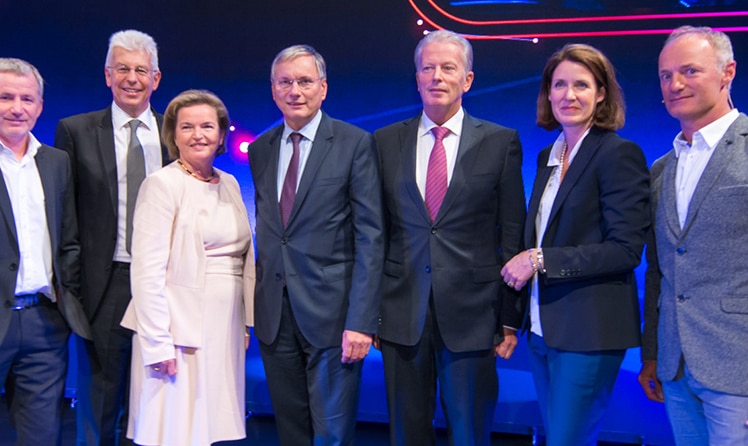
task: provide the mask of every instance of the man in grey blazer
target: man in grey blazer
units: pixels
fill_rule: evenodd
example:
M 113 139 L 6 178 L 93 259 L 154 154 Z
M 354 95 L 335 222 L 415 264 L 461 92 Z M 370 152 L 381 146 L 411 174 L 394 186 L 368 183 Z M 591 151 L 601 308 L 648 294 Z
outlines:
M 274 101 L 283 114 L 284 123 L 266 132 L 249 146 L 249 159 L 256 192 L 257 279 L 255 291 L 255 334 L 259 342 L 281 445 L 305 444 L 349 445 L 353 442 L 362 366 L 376 332 L 383 258 L 382 216 L 380 178 L 372 135 L 358 128 L 330 117 L 320 109 L 328 91 L 324 58 L 310 46 L 296 45 L 282 50 L 273 61 L 271 72 L 271 90 Z
M 106 83 L 112 92 L 113 103 L 105 109 L 64 118 L 57 125 L 54 146 L 69 153 L 75 183 L 77 213 L 81 237 L 81 291 L 84 307 L 94 333 L 93 342 L 81 341 L 76 344 L 78 356 L 78 405 L 76 410 L 78 443 L 89 446 L 133 444 L 125 438 L 132 332 L 119 325 L 130 300 L 130 253 L 127 244 L 128 229 L 139 183 L 132 182 L 160 168 L 169 161 L 166 148 L 161 142 L 159 129 L 163 118 L 150 107 L 151 94 L 157 89 L 161 79 L 156 44 L 150 35 L 134 30 L 118 31 L 111 36 L 104 71 Z M 140 153 L 140 158 L 131 158 L 137 148 Z
M 21 59 L 0 58 L 0 386 L 5 385 L 9 406 L 10 420 L 17 433 L 16 442 L 20 445 L 60 445 L 61 407 L 67 370 L 69 326 L 80 336 L 91 339 L 90 329 L 79 301 L 79 248 L 74 201 L 74 192 L 69 160 L 66 154 L 40 143 L 31 132 L 43 108 L 43 80 L 37 69 Z
M 748 240 L 748 117 L 735 109 L 730 98 L 730 88 L 736 72 L 731 43 L 726 34 L 706 28 L 680 27 L 669 36 L 659 56 L 659 74 L 663 100 L 670 114 L 680 121 L 681 131 L 674 140 L 674 149 L 655 162 L 651 168 L 654 223 L 654 241 L 647 249 L 648 268 L 645 296 L 645 323 L 642 352 L 643 366 L 638 379 L 650 399 L 664 402 L 678 445 L 748 445 L 748 345 L 748 258 L 743 252 Z
M 382 170 L 387 238 L 379 335 L 384 366 L 392 445 L 434 445 L 435 437 L 432 422 L 436 405 L 437 382 L 453 445 L 489 445 L 492 420 L 499 390 L 494 355 L 509 359 L 518 341 L 514 328 L 521 326 L 521 314 L 516 306 L 519 293 L 502 282 L 501 266 L 521 250 L 525 203 L 521 171 L 522 153 L 517 131 L 474 118 L 462 109 L 462 95 L 469 90 L 473 80 L 471 45 L 466 39 L 450 31 L 435 31 L 423 38 L 415 50 L 416 80 L 423 104 L 423 113 L 374 132 Z

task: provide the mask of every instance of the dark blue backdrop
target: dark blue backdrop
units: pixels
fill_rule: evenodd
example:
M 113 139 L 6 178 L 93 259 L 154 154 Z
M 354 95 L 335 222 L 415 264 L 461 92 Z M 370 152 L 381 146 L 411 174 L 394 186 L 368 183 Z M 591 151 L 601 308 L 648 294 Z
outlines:
M 246 160 L 237 147 L 278 122 L 281 116 L 271 99 L 268 80 L 271 58 L 283 47 L 300 42 L 314 45 L 328 62 L 329 94 L 323 108 L 333 116 L 356 124 L 370 131 L 415 114 L 421 109 L 414 82 L 413 48 L 429 25 L 417 25 L 418 16 L 408 0 L 213 0 L 134 0 L 124 3 L 85 0 L 62 2 L 0 0 L 3 34 L 0 40 L 0 56 L 22 57 L 37 66 L 46 80 L 45 108 L 34 132 L 42 142 L 52 143 L 56 121 L 68 115 L 104 108 L 111 102 L 111 94 L 104 83 L 103 68 L 109 34 L 120 29 L 135 28 L 151 34 L 159 44 L 162 81 L 151 102 L 161 112 L 172 97 L 189 87 L 211 89 L 225 100 L 237 130 L 230 136 L 231 153 L 220 158 L 216 164 L 238 177 L 250 209 L 253 190 Z M 589 43 L 603 50 L 614 63 L 627 100 L 627 124 L 620 134 L 641 144 L 650 163 L 669 149 L 678 126 L 662 106 L 657 77 L 657 56 L 665 35 L 638 35 L 539 39 L 539 43 L 511 40 L 474 41 L 476 80 L 464 103 L 471 114 L 519 129 L 524 149 L 525 189 L 529 189 L 534 178 L 536 153 L 556 136 L 535 126 L 535 107 L 540 71 L 551 53 L 569 41 Z M 590 1 L 557 1 L 493 2 L 436 2 L 453 12 L 476 19 L 519 18 L 612 14 L 649 14 L 663 12 L 701 12 L 747 9 L 748 1 L 629 1 L 624 9 L 620 2 Z M 646 401 L 635 380 L 639 367 L 638 350 L 631 350 L 624 364 L 612 408 L 606 419 L 603 439 L 637 442 L 644 436 L 649 444 L 667 444 L 672 440 L 662 406 Z M 501 380 L 500 402 L 495 419 L 495 429 L 523 433 L 541 424 L 527 364 L 524 340 L 513 360 L 498 362 Z M 367 360 L 360 418 L 385 421 L 381 365 L 376 353 Z M 254 345 L 248 360 L 248 402 L 254 411 L 270 411 L 261 365 Z M 748 33 L 731 32 L 739 72 L 732 91 L 736 107 L 746 105 L 748 73 L 742 74 L 741 61 L 748 60 Z M 730 19 L 687 19 L 672 21 L 639 21 L 628 29 L 670 28 L 685 24 L 734 25 Z M 534 32 L 573 31 L 584 27 L 535 25 Z M 462 27 L 461 32 L 474 32 L 468 27 Z

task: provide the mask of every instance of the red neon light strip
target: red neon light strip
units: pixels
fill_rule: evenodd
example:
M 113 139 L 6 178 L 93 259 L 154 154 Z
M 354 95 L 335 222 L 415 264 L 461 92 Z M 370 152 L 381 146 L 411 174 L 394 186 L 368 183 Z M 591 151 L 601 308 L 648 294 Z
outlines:
M 452 15 L 436 4 L 434 0 L 427 0 L 432 7 L 445 17 L 462 24 L 478 26 L 501 25 L 530 24 L 553 23 L 572 23 L 585 22 L 618 21 L 645 20 L 664 19 L 702 18 L 717 17 L 731 17 L 748 16 L 748 11 L 733 11 L 706 13 L 653 14 L 639 15 L 608 16 L 590 17 L 554 18 L 517 20 L 475 21 L 465 19 Z M 410 0 L 411 5 L 417 10 L 412 0 Z
M 661 14 L 617 16 L 593 17 L 558 18 L 517 20 L 493 21 L 478 22 L 462 19 L 448 13 L 438 6 L 431 0 L 427 0 L 435 9 L 447 18 L 462 24 L 481 26 L 490 25 L 523 24 L 552 23 L 589 22 L 619 20 L 639 20 L 695 18 L 748 16 L 748 11 L 741 11 L 705 13 Z M 669 34 L 673 29 L 650 29 L 646 30 L 618 30 L 554 33 L 487 35 L 461 34 L 467 39 L 476 40 L 498 40 L 521 39 L 575 37 L 618 36 L 661 34 Z M 437 29 L 447 29 L 439 25 L 427 16 L 412 0 L 408 0 L 414 10 L 425 22 Z M 713 29 L 725 32 L 739 32 L 748 31 L 748 27 L 714 27 Z
M 465 38 L 471 40 L 528 40 L 536 38 L 584 37 L 622 36 L 665 34 L 671 33 L 674 29 L 648 29 L 646 30 L 605 31 L 576 32 L 560 33 L 515 34 L 497 35 L 482 35 L 460 34 Z M 732 27 L 716 28 L 712 29 L 724 32 L 743 32 L 748 31 L 748 27 Z M 438 29 L 447 29 L 442 27 L 438 27 Z

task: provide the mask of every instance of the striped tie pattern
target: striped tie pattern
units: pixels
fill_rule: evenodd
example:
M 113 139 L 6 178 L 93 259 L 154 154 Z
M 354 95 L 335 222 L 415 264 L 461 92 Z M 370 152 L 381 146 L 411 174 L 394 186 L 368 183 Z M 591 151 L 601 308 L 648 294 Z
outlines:
M 435 142 L 429 158 L 426 181 L 425 202 L 428 211 L 432 221 L 435 221 L 448 187 L 446 154 L 443 142 L 443 140 L 450 132 L 448 128 L 438 126 L 431 129 L 435 138 Z

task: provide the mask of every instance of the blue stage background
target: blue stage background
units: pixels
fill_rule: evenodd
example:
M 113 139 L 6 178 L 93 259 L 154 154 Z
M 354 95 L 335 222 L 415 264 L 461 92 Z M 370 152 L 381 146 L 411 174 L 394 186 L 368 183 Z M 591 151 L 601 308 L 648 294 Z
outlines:
M 414 83 L 413 48 L 430 24 L 419 25 L 414 5 L 426 7 L 426 1 L 390 0 L 287 0 L 261 1 L 135 0 L 121 4 L 91 0 L 61 2 L 0 0 L 0 15 L 4 23 L 0 56 L 24 58 L 38 67 L 46 80 L 44 111 L 33 133 L 43 142 L 52 143 L 57 120 L 70 115 L 104 108 L 111 103 L 111 94 L 104 82 L 103 70 L 108 38 L 113 31 L 135 27 L 152 35 L 158 43 L 163 79 L 151 102 L 161 112 L 172 97 L 189 87 L 212 90 L 225 100 L 236 129 L 230 136 L 230 153 L 219 158 L 216 165 L 238 177 L 251 215 L 253 186 L 241 145 L 279 122 L 281 117 L 270 96 L 269 67 L 278 50 L 294 43 L 309 43 L 318 49 L 327 59 L 329 92 L 324 108 L 330 115 L 372 130 L 419 113 L 420 101 Z M 526 40 L 475 40 L 475 81 L 463 104 L 471 114 L 519 129 L 524 151 L 525 196 L 534 181 L 536 154 L 556 136 L 535 126 L 535 105 L 540 73 L 549 55 L 568 42 L 590 43 L 605 52 L 614 64 L 628 103 L 627 124 L 620 134 L 641 144 L 650 163 L 666 152 L 679 128 L 661 103 L 657 73 L 657 58 L 665 35 L 587 36 L 540 39 L 537 43 Z M 546 17 L 550 14 L 574 16 L 730 11 L 748 10 L 746 1 L 679 1 L 619 2 L 592 1 L 436 2 L 454 13 L 478 19 L 515 18 Z M 611 410 L 606 418 L 602 439 L 641 444 L 671 444 L 672 438 L 662 405 L 647 401 L 635 380 L 640 366 L 638 348 L 628 353 L 618 381 Z M 501 387 L 494 428 L 499 431 L 528 433 L 542 425 L 528 366 L 525 340 L 511 361 L 498 360 Z M 377 351 L 366 360 L 359 416 L 363 420 L 386 421 L 382 367 Z M 248 357 L 247 407 L 256 412 L 272 411 L 257 347 L 253 341 Z M 748 33 L 731 31 L 739 73 L 732 89 L 735 106 L 748 108 L 748 73 L 743 74 L 741 61 L 748 60 Z M 735 25 L 736 18 L 638 21 L 636 29 L 670 29 L 684 24 Z M 572 31 L 583 27 L 543 24 L 535 27 L 536 32 Z M 475 33 L 468 25 L 460 25 L 460 32 Z M 603 29 L 614 29 L 619 24 L 612 22 Z M 440 413 L 435 423 L 444 424 Z M 76 389 L 72 378 L 68 390 Z

